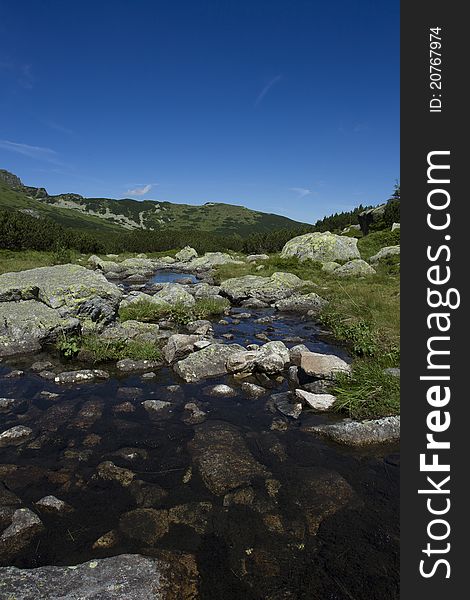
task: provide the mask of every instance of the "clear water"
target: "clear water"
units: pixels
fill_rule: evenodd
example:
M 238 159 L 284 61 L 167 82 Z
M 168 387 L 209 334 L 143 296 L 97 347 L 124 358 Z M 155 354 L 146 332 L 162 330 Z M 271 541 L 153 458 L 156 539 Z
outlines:
M 74 511 L 61 517 L 42 516 L 46 531 L 12 564 L 25 568 L 51 564 L 76 564 L 95 557 L 137 552 L 151 554 L 155 548 L 183 551 L 195 555 L 201 578 L 200 599 L 253 599 L 386 600 L 398 598 L 399 547 L 398 516 L 399 464 L 396 446 L 357 450 L 329 443 L 301 430 L 303 425 L 337 419 L 304 411 L 298 422 L 286 419 L 269 407 L 269 395 L 255 400 L 244 396 L 237 381 L 227 377 L 192 385 L 181 383 L 168 368 L 161 369 L 153 380 L 143 379 L 139 374 L 122 377 L 105 364 L 112 376 L 105 382 L 61 387 L 26 370 L 32 362 L 48 356 L 36 356 L 0 362 L 0 396 L 25 400 L 14 413 L 0 415 L 0 431 L 21 423 L 33 429 L 35 443 L 1 449 L 0 480 L 30 508 L 41 497 L 52 494 L 72 505 Z M 233 427 L 255 460 L 278 484 L 274 499 L 267 495 L 264 478 L 253 478 L 254 503 L 224 506 L 224 495 L 214 495 L 205 484 L 190 448 L 197 430 L 209 423 Z M 174 523 L 152 547 L 121 535 L 118 544 L 106 550 L 92 548 L 98 537 L 111 530 L 118 530 L 121 515 L 140 506 L 129 487 L 95 477 L 98 464 L 108 460 L 131 471 L 148 486 L 164 490 L 164 496 L 148 500 L 145 506 L 161 510 L 192 503 L 211 502 L 204 531 L 190 524 Z M 254 334 L 265 334 L 271 339 L 295 339 L 286 343 L 289 347 L 301 340 L 311 349 L 345 355 L 343 351 L 327 343 L 315 323 L 281 315 L 272 322 L 254 322 L 273 315 L 271 311 L 234 311 L 228 319 L 229 325 L 213 324 L 217 336 L 230 332 L 234 337 L 226 343 L 262 343 Z M 151 418 L 140 403 L 150 398 L 171 402 L 170 413 Z M 208 417 L 202 425 L 190 425 L 183 420 L 187 402 L 196 402 Z M 238 391 L 234 398 L 216 398 L 205 395 L 205 387 L 226 382 Z M 325 476 L 348 486 L 351 495 L 346 503 L 325 490 Z M 267 525 L 264 517 L 266 510 L 282 523 L 282 531 Z M 310 519 L 322 518 L 317 533 L 309 531 L 306 512 Z M 4 378 L 14 368 L 25 368 L 24 377 Z M 132 447 L 136 456 L 130 460 L 118 452 Z M 286 390 L 286 381 L 273 382 L 274 391 Z M 251 312 L 253 317 L 236 322 L 239 312 Z M 281 430 L 272 428 L 273 421 L 288 423 Z M 66 362 L 63 371 L 84 366 Z M 44 397 L 43 391 L 59 394 L 55 399 Z M 182 384 L 177 392 L 167 389 L 174 384 Z M 267 510 L 261 507 L 270 502 L 275 504 Z

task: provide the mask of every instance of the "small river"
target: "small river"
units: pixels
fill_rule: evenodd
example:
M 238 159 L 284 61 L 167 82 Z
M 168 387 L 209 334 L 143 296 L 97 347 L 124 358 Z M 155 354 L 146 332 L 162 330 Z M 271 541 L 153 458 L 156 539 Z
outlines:
M 99 365 L 112 375 L 104 382 L 62 387 L 27 370 L 32 361 L 51 358 L 45 354 L 2 361 L 0 365 L 1 396 L 22 399 L 14 413 L 0 415 L 1 430 L 20 424 L 30 426 L 36 435 L 33 443 L 1 449 L 0 480 L 30 508 L 42 497 L 53 494 L 75 509 L 61 516 L 40 515 L 46 528 L 34 544 L 12 563 L 22 569 L 45 565 L 72 565 L 91 559 L 125 553 L 152 553 L 154 548 L 194 554 L 201 578 L 200 599 L 207 600 L 255 599 L 386 600 L 399 599 L 399 535 L 398 526 L 399 462 L 397 446 L 361 450 L 335 445 L 301 430 L 303 425 L 338 419 L 306 411 L 295 421 L 279 414 L 269 403 L 269 395 L 252 399 L 241 392 L 241 382 L 229 376 L 192 385 L 179 381 L 169 368 L 161 368 L 151 380 L 136 374 L 122 376 L 109 365 Z M 302 342 L 311 349 L 348 358 L 342 350 L 328 343 L 317 323 L 264 310 L 233 309 L 225 324 L 214 323 L 214 335 L 228 343 L 261 343 L 257 335 L 284 341 L 288 347 Z M 266 476 L 257 477 L 239 494 L 215 494 L 206 486 L 192 441 L 196 434 L 203 440 L 207 424 L 234 434 Z M 119 530 L 122 515 L 137 508 L 168 511 L 181 506 L 164 534 L 150 544 L 136 537 L 119 535 L 111 548 L 96 548 L 95 541 L 105 533 Z M 107 461 L 133 473 L 134 483 L 129 486 L 97 475 L 97 466 Z M 141 402 L 152 399 L 170 402 L 171 409 L 159 417 L 150 416 Z M 219 383 L 229 384 L 237 391 L 234 397 L 212 397 L 207 388 Z M 206 415 L 203 423 L 190 423 L 186 403 L 195 403 Z M 188 275 L 168 272 L 154 277 L 151 283 L 174 281 Z M 286 391 L 286 380 L 271 381 L 272 392 Z M 84 367 L 73 362 L 63 362 L 63 371 Z M 7 378 L 13 369 L 25 369 L 24 376 Z M 252 317 L 238 319 L 237 314 L 248 312 Z M 208 440 L 208 457 L 213 449 Z

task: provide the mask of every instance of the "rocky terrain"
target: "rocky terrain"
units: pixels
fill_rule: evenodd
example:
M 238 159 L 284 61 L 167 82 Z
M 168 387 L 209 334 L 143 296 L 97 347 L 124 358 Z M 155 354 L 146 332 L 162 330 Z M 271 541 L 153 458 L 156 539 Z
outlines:
M 267 255 L 237 256 L 216 252 L 200 255 L 188 246 L 172 257 L 150 258 L 88 257 L 86 265 L 66 264 L 0 275 L 0 450 L 0 553 L 2 592 L 8 598 L 220 598 L 233 588 L 240 598 L 294 598 L 301 580 L 319 598 L 328 574 L 322 566 L 327 558 L 340 573 L 342 551 L 352 558 L 358 546 L 365 550 L 357 582 L 349 582 L 353 595 L 380 552 L 389 552 L 389 569 L 397 569 L 396 510 L 398 415 L 358 422 L 335 413 L 335 380 L 351 374 L 351 356 L 332 341 L 317 319 L 328 304 L 319 285 L 287 271 L 262 275 Z M 355 238 L 324 233 L 299 236 L 286 244 L 281 256 L 321 262 L 324 270 L 339 278 L 369 278 L 376 274 L 375 266 L 398 250 L 386 247 L 367 262 L 361 258 Z M 248 263 L 259 273 L 226 278 L 217 286 L 214 280 L 217 266 L 240 268 Z M 376 576 L 375 598 L 387 597 L 390 577 L 385 573 Z M 340 536 L 346 522 L 351 531 L 347 542 Z M 377 541 L 364 541 L 375 528 Z M 382 491 L 371 494 L 371 483 Z M 57 587 L 63 596 L 50 595 Z M 380 539 L 388 539 L 386 551 Z

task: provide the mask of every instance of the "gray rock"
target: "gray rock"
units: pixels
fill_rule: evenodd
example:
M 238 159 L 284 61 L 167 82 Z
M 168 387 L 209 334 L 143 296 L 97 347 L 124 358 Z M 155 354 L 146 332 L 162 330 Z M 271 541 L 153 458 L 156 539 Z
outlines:
M 194 344 L 202 339 L 200 335 L 173 334 L 169 337 L 167 343 L 163 348 L 163 356 L 168 363 L 171 363 L 182 358 L 194 350 Z
M 173 306 L 177 304 L 189 307 L 195 305 L 195 299 L 182 285 L 175 283 L 165 283 L 160 291 L 157 292 L 152 298 L 152 303 Z
M 317 314 L 329 303 L 317 294 L 313 292 L 312 293 L 301 295 L 295 295 L 279 301 L 275 305 L 276 309 L 283 312 L 294 312 L 302 314 Z
M 189 333 L 199 335 L 211 335 L 213 331 L 211 322 L 207 320 L 197 320 L 191 322 L 187 324 L 186 328 Z
M 348 262 L 338 268 L 334 270 L 334 275 L 340 277 L 345 277 L 356 276 L 360 277 L 365 276 L 370 276 L 376 274 L 376 272 L 374 268 L 370 266 L 367 262 L 361 259 L 357 259 Z
M 255 254 L 251 255 L 248 255 L 246 258 L 246 262 L 255 262 L 269 260 L 269 256 L 266 254 Z
M 119 524 L 119 529 L 127 537 L 152 547 L 156 542 L 168 532 L 169 528 L 168 510 L 156 510 L 152 508 L 139 508 L 123 514 L 120 519 Z
M 162 366 L 161 362 L 153 360 L 142 360 L 122 359 L 116 363 L 116 367 L 121 371 L 125 373 L 128 373 L 136 371 L 150 371 L 157 368 Z
M 237 352 L 244 351 L 243 347 L 237 344 L 226 345 L 215 343 L 192 354 L 176 363 L 173 368 L 176 374 L 187 382 L 192 383 L 208 378 L 221 376 L 227 374 L 226 363 L 230 355 Z
M 276 272 L 269 277 L 264 277 L 252 275 L 236 278 L 227 279 L 221 284 L 220 293 L 235 302 L 241 302 L 247 299 L 256 299 L 268 304 L 289 297 L 311 283 L 300 279 L 296 275 L 289 273 Z
M 295 389 L 295 395 L 301 402 L 305 403 L 310 407 L 314 409 L 319 412 L 327 411 L 331 409 L 334 404 L 336 400 L 336 397 L 330 394 L 317 394 L 313 393 L 300 389 Z
M 49 495 L 42 498 L 35 503 L 38 509 L 44 512 L 51 514 L 58 514 L 58 515 L 70 512 L 74 509 L 70 505 L 63 501 L 52 495 Z
M 85 382 L 94 381 L 98 379 L 108 379 L 109 375 L 106 371 L 98 369 L 87 369 L 83 370 L 64 372 L 60 373 L 54 377 L 54 381 L 59 384 L 72 384 Z
M 219 385 L 205 387 L 202 391 L 204 395 L 212 397 L 233 397 L 238 395 L 235 389 L 227 385 L 223 384 L 217 384 Z
M 107 461 L 100 463 L 97 467 L 97 471 L 94 477 L 106 481 L 114 481 L 120 484 L 121 486 L 126 487 L 130 486 L 135 477 L 134 473 L 128 469 L 122 468 L 117 466 L 111 461 Z
M 241 385 L 241 391 L 250 397 L 255 398 L 261 397 L 266 394 L 267 390 L 261 386 L 248 382 L 243 382 Z
M 400 223 L 393 223 L 391 229 L 391 231 L 399 230 L 400 228 Z
M 114 319 L 122 296 L 121 290 L 115 285 L 111 283 L 101 274 L 90 270 L 78 265 L 67 264 L 50 267 L 44 267 L 13 273 L 6 273 L 0 276 L 0 302 L 6 302 L 32 300 L 43 304 L 53 309 L 60 309 L 60 317 L 77 317 L 82 320 L 90 319 L 99 322 L 108 322 Z
M 166 557 L 162 559 L 127 554 L 101 559 L 95 559 L 76 566 L 49 566 L 32 569 L 19 569 L 13 566 L 1 569 L 0 574 L 2 581 L 2 593 L 7 598 L 19 600 L 166 600 L 171 597 L 176 598 L 197 598 L 190 592 L 194 585 L 195 590 L 197 570 L 192 571 L 185 566 L 186 558 L 182 557 L 180 565 L 176 557 Z
M 237 372 L 250 372 L 256 369 L 266 373 L 273 374 L 283 371 L 290 360 L 289 351 L 283 342 L 277 341 L 273 341 L 265 344 L 255 351 L 249 351 L 245 350 L 230 356 L 227 361 L 227 371 L 232 373 Z
M 312 352 L 301 352 L 300 357 L 300 366 L 303 371 L 309 375 L 322 379 L 333 379 L 338 372 L 350 373 L 351 367 L 345 361 L 334 355 L 330 355 Z
M 18 425 L 4 431 L 0 435 L 0 449 L 9 446 L 16 446 L 21 444 L 27 441 L 32 437 L 33 433 L 32 429 L 28 427 L 22 425 Z
M 331 273 L 341 266 L 338 262 L 332 261 L 327 261 L 322 263 L 322 271 L 327 273 Z
M 336 442 L 354 446 L 362 446 L 383 443 L 390 443 L 399 441 L 400 435 L 400 416 L 392 416 L 379 419 L 366 421 L 352 421 L 346 420 L 340 423 L 319 425 L 315 426 L 306 426 L 302 428 L 305 431 L 315 433 Z
M 384 372 L 392 376 L 400 378 L 400 368 L 396 368 L 390 367 L 392 368 L 388 368 L 384 369 Z
M 290 357 L 290 361 L 293 365 L 300 366 L 301 356 L 302 352 L 310 352 L 308 348 L 308 347 L 303 344 L 299 344 L 290 348 L 289 353 Z
M 0 413 L 7 413 L 14 409 L 17 406 L 19 402 L 17 399 L 11 398 L 0 398 Z
M 201 423 L 205 420 L 207 416 L 206 412 L 202 411 L 197 404 L 193 402 L 188 402 L 184 407 L 186 413 L 183 417 L 183 421 L 189 425 L 193 425 Z
M 271 399 L 276 409 L 283 415 L 297 419 L 300 415 L 302 411 L 302 404 L 299 402 L 292 402 L 289 393 L 285 392 L 271 395 Z
M 169 402 L 153 399 L 142 402 L 142 405 L 149 414 L 159 416 L 163 414 L 167 414 L 171 410 L 172 404 Z
M 218 496 L 222 496 L 233 489 L 250 484 L 254 478 L 270 476 L 266 468 L 254 459 L 238 429 L 229 424 L 212 421 L 198 426 L 193 440 L 188 444 L 188 448 L 206 486 L 212 493 Z
M 216 266 L 224 264 L 244 264 L 244 261 L 237 260 L 230 255 L 226 253 L 218 252 L 209 252 L 204 254 L 204 256 L 193 259 L 185 265 L 188 269 L 193 271 L 202 270 L 208 270 L 213 268 Z
M 300 261 L 309 260 L 322 262 L 331 261 L 343 261 L 353 259 L 360 258 L 359 250 L 357 248 L 357 239 L 352 237 L 335 235 L 329 232 L 314 232 L 295 237 L 286 243 L 281 252 L 281 257 L 297 257 Z
M 3 560 L 8 560 L 18 555 L 29 546 L 36 536 L 43 531 L 44 527 L 39 517 L 28 508 L 19 508 L 14 511 L 11 523 L 2 533 L 0 537 L 0 554 Z M 2 594 L 5 592 L 3 581 L 2 580 Z
M 193 259 L 198 257 L 198 255 L 197 251 L 193 248 L 189 246 L 187 246 L 175 254 L 175 259 L 180 262 L 188 262 L 192 260 Z
M 30 300 L 22 301 L 0 302 L 0 357 L 39 351 L 44 343 L 55 341 L 61 335 L 79 332 L 81 322 L 76 318 L 63 317 L 58 310 L 51 308 L 41 302 Z
M 53 364 L 49 361 L 36 361 L 38 362 L 34 362 L 31 366 L 31 370 L 34 371 L 38 372 L 42 371 L 47 370 L 53 367 Z
M 369 261 L 372 263 L 378 262 L 391 256 L 400 255 L 400 245 L 396 245 L 394 246 L 390 246 L 382 248 L 374 255 L 370 257 Z

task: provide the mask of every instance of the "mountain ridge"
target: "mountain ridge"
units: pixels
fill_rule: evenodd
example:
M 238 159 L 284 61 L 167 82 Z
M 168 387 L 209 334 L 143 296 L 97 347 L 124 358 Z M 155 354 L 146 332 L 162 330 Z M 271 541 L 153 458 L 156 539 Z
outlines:
M 18 176 L 0 168 L 0 209 L 20 210 L 34 216 L 46 216 L 64 225 L 79 229 L 98 230 L 104 227 L 107 231 L 154 230 L 168 228 L 177 229 L 194 228 L 220 234 L 235 235 L 246 235 L 256 232 L 267 232 L 276 229 L 296 228 L 309 225 L 283 216 L 249 209 L 243 206 L 219 202 L 208 202 L 201 205 L 179 204 L 166 201 L 102 198 L 85 197 L 74 193 L 50 195 L 44 187 L 25 186 Z

